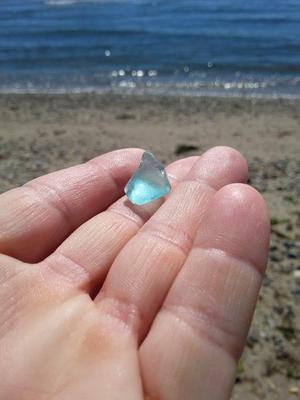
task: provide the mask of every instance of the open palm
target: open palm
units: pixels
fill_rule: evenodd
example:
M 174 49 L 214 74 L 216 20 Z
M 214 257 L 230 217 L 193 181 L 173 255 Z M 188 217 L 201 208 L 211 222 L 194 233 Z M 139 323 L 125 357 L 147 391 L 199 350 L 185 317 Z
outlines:
M 87 163 L 41 177 L 0 196 L 0 400 L 140 400 L 144 399 L 159 400 L 229 399 L 235 377 L 235 364 L 242 351 L 254 308 L 267 258 L 269 234 L 268 216 L 264 202 L 256 191 L 243 183 L 247 180 L 247 164 L 236 150 L 217 146 L 199 157 L 190 157 L 171 164 L 167 169 L 173 188 L 168 198 L 142 207 L 132 206 L 122 195 L 124 186 L 138 165 L 142 151 L 137 149 L 122 150 L 103 155 Z

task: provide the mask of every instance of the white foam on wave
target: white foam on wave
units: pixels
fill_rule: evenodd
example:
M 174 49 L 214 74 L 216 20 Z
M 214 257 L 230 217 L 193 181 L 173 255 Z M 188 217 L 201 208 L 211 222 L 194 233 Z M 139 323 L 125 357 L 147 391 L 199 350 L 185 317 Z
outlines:
M 63 6 L 75 4 L 94 3 L 98 3 L 102 4 L 109 3 L 116 3 L 133 2 L 137 2 L 142 3 L 140 2 L 144 2 L 147 0 L 45 0 L 45 2 L 47 5 L 54 6 Z
M 29 82 L 25 84 L 5 85 L 0 85 L 0 95 L 7 94 L 47 94 L 60 95 L 83 94 L 107 94 L 146 95 L 159 95 L 203 97 L 241 98 L 260 99 L 275 99 L 300 100 L 300 96 L 298 93 L 278 92 L 268 92 L 246 91 L 240 90 L 234 91 L 218 89 L 217 87 L 198 86 L 194 87 L 190 85 L 178 84 L 164 84 L 157 82 L 152 82 L 148 81 L 145 85 L 140 86 L 132 80 L 121 79 L 120 81 L 103 86 L 98 86 L 90 85 L 66 87 L 62 86 L 52 87 L 37 86 Z

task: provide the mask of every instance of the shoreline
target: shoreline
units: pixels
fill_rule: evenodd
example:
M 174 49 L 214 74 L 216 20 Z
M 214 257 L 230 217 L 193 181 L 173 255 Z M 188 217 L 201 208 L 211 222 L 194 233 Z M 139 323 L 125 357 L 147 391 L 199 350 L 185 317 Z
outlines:
M 0 96 L 121 96 L 144 97 L 177 97 L 200 98 L 240 99 L 243 100 L 289 100 L 300 101 L 300 94 L 279 93 L 281 92 L 273 93 L 252 93 L 234 92 L 222 90 L 213 92 L 209 90 L 205 91 L 178 90 L 174 89 L 163 91 L 152 89 L 141 90 L 137 89 L 129 90 L 114 90 L 110 88 L 96 89 L 93 88 L 89 89 L 76 88 L 72 89 L 61 89 L 53 90 L 49 89 L 41 90 L 28 90 L 16 89 L 15 91 L 11 89 L 0 89 Z
M 268 97 L 252 95 L 238 94 L 226 93 L 222 94 L 218 93 L 201 93 L 183 92 L 185 93 L 177 92 L 157 92 L 151 91 L 147 92 L 137 91 L 132 92 L 107 90 L 102 91 L 92 90 L 81 91 L 76 89 L 73 91 L 54 91 L 52 92 L 48 90 L 44 92 L 28 91 L 15 91 L 0 91 L 0 97 L 9 97 L 13 96 L 20 97 L 60 97 L 64 96 L 68 97 L 72 96 L 79 97 L 91 97 L 89 96 L 98 97 L 124 97 L 141 98 L 139 97 L 148 98 L 156 97 L 175 98 L 185 98 L 198 99 L 200 98 L 209 100 L 210 99 L 233 99 L 231 100 L 239 99 L 247 101 L 248 100 L 275 101 L 280 100 L 285 101 L 300 101 L 300 94 L 295 96 L 287 97 L 280 97 L 279 92 L 277 95 Z

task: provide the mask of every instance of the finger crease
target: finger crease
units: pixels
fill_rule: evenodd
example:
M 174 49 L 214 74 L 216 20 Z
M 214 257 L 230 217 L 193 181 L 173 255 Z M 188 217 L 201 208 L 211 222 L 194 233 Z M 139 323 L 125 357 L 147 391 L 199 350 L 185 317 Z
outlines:
M 203 247 L 200 245 L 194 245 L 193 250 L 198 250 L 213 256 L 220 257 L 224 258 L 225 257 L 231 260 L 235 263 L 241 264 L 241 268 L 246 268 L 252 272 L 254 271 L 259 275 L 260 279 L 262 275 L 261 269 L 257 263 L 256 265 L 253 261 L 249 262 L 242 259 L 227 251 L 214 247 L 206 246 L 208 247 Z
M 102 164 L 99 164 L 95 159 L 91 159 L 93 160 L 90 160 L 86 163 L 96 169 L 97 175 L 99 174 L 99 168 L 101 168 L 109 178 L 114 188 L 116 195 L 119 195 L 120 191 L 120 186 L 118 183 L 116 178 L 109 168 Z
M 229 355 L 235 362 L 239 357 L 241 349 L 236 344 L 238 340 L 238 336 L 236 331 L 230 328 L 230 321 L 226 320 L 214 310 L 199 306 L 195 307 L 172 304 L 164 305 L 161 311 L 168 313 L 174 317 L 178 322 L 185 325 L 198 339 L 203 340 L 220 349 Z
M 73 219 L 73 214 L 67 203 L 61 195 L 58 190 L 51 186 L 47 184 L 41 183 L 37 181 L 31 181 L 22 186 L 23 188 L 32 194 L 37 200 L 41 204 L 46 201 L 47 204 L 53 209 L 59 212 L 62 216 L 64 220 L 73 231 L 75 227 L 72 221 Z M 36 187 L 47 191 L 47 196 L 41 196 L 36 189 Z
M 143 224 L 143 221 L 140 221 L 140 219 L 136 214 L 128 213 L 123 212 L 118 210 L 115 208 L 110 208 L 106 211 L 122 217 L 127 220 L 134 223 L 139 230 Z
M 122 298 L 116 296 L 108 295 L 103 291 L 99 293 L 98 306 L 102 314 L 103 313 L 113 320 L 121 324 L 122 328 L 124 328 L 134 334 L 135 337 L 138 338 L 138 334 L 141 326 L 143 326 L 145 322 L 145 319 L 141 311 L 137 305 Z
M 86 285 L 88 282 L 90 287 L 93 282 L 93 278 L 90 272 L 84 265 L 79 263 L 71 257 L 67 255 L 60 253 L 53 253 L 52 255 L 45 259 L 42 263 L 50 268 L 54 273 L 64 277 L 72 284 L 77 284 Z
M 188 179 L 184 180 L 182 183 L 186 184 L 187 183 L 195 183 L 202 187 L 203 186 L 211 191 L 215 192 L 214 193 L 218 190 L 217 187 L 216 187 L 207 181 L 204 180 L 195 176 L 195 177 Z
M 159 223 L 159 225 L 154 228 L 150 225 L 144 225 L 140 232 L 152 236 L 170 244 L 175 247 L 180 251 L 186 256 L 187 256 L 193 244 L 193 238 L 189 234 L 189 233 L 170 224 L 165 224 Z

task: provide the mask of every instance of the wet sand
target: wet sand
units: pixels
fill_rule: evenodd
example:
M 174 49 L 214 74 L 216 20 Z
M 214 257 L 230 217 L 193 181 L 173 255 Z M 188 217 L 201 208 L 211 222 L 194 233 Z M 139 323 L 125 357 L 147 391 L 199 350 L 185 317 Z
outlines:
M 300 202 L 300 100 L 255 100 L 220 98 L 206 98 L 154 96 L 83 95 L 0 95 L 0 191 L 4 191 L 42 174 L 81 162 L 104 152 L 123 147 L 142 147 L 152 151 L 165 163 L 188 154 L 201 153 L 211 146 L 222 144 L 232 146 L 241 151 L 249 161 L 250 171 L 250 181 L 264 196 L 269 206 L 272 225 L 272 236 L 268 271 L 264 280 L 254 321 L 251 327 L 245 351 L 239 364 L 233 400 L 256 400 L 260 399 L 285 400 L 300 398 Z M 291 393 L 293 387 L 299 387 L 299 395 Z M 195 147 L 193 151 L 185 151 L 184 146 Z

